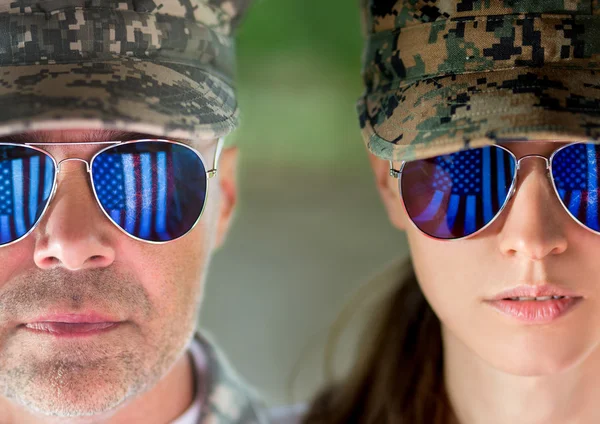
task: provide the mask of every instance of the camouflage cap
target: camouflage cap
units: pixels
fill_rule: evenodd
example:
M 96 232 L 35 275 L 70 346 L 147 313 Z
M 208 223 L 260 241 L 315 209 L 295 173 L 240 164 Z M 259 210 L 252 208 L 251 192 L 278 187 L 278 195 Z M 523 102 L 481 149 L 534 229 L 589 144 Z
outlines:
M 95 128 L 115 129 L 184 139 L 221 137 L 236 127 L 238 116 L 234 87 L 234 55 L 233 30 L 251 0 L 0 0 L 0 135 L 36 130 Z
M 600 0 L 363 0 L 363 15 L 367 36 L 363 72 L 366 91 L 357 104 L 365 143 L 373 153 L 385 159 L 401 161 L 429 157 L 510 140 L 537 140 L 570 141 L 597 140 L 600 136 Z

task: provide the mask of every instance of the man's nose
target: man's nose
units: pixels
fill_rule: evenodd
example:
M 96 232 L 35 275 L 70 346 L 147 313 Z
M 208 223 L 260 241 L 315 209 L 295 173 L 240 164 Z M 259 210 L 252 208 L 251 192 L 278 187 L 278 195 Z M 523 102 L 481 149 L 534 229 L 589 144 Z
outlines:
M 115 258 L 115 249 L 109 236 L 114 230 L 110 222 L 103 213 L 96 201 L 89 183 L 89 178 L 85 164 L 74 162 L 62 164 L 57 179 L 57 190 L 42 220 L 36 229 L 36 242 L 34 254 L 34 260 L 38 267 L 45 269 L 61 267 L 72 271 L 110 266 Z
M 551 180 L 542 160 L 531 158 L 524 163 L 519 172 L 516 190 L 504 214 L 505 218 L 500 231 L 500 248 L 503 254 L 520 256 L 532 260 L 541 260 L 550 255 L 560 254 L 566 250 L 568 246 L 565 227 L 571 224 L 572 218 L 567 214 L 554 190 Z

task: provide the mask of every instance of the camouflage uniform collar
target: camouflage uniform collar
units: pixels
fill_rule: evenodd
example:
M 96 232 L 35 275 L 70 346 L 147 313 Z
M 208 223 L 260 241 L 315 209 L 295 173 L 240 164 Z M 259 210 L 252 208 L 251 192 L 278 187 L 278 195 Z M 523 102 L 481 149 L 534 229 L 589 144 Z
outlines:
M 267 420 L 264 406 L 253 389 L 240 377 L 221 352 L 206 334 L 197 334 L 194 339 L 199 343 L 206 358 L 206 373 L 203 377 L 205 386 L 201 417 L 198 424 L 267 424 Z

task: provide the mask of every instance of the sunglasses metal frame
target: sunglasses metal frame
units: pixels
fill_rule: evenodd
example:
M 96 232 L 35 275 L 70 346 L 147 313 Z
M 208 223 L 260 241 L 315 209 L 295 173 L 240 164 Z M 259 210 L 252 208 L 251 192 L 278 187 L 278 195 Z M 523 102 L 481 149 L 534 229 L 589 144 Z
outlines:
M 578 220 L 569 210 L 560 197 L 556 184 L 552 175 L 552 162 L 557 153 L 570 146 L 580 144 L 589 144 L 585 142 L 573 142 L 557 148 L 548 158 L 542 155 L 533 154 L 524 156 L 519 159 L 509 150 L 503 146 L 495 144 L 481 147 L 497 147 L 506 151 L 514 160 L 516 164 L 508 194 L 501 207 L 490 222 L 486 224 L 480 229 L 468 235 L 460 237 L 444 239 L 435 237 L 425 232 L 418 227 L 408 213 L 401 187 L 401 178 L 405 165 L 410 161 L 401 161 L 399 169 L 395 169 L 393 161 L 390 161 L 390 168 L 389 173 L 391 177 L 398 179 L 399 192 L 403 207 L 412 225 L 422 234 L 431 239 L 438 241 L 449 242 L 468 239 L 477 235 L 493 224 L 502 213 L 516 192 L 518 173 L 522 161 L 526 159 L 536 158 L 544 160 L 546 164 L 545 169 L 559 202 L 568 215 L 578 224 L 587 230 L 595 234 L 600 234 L 600 232 L 594 230 L 588 227 Z
M 10 146 L 23 147 L 25 146 L 42 153 L 51 159 L 54 165 L 55 172 L 50 195 L 40 215 L 34 225 L 25 233 L 20 237 L 10 242 L 0 245 L 0 248 L 9 246 L 22 240 L 35 230 L 45 215 L 57 191 L 57 179 L 61 169 L 61 165 L 65 162 L 72 161 L 76 161 L 85 163 L 90 185 L 97 205 L 106 217 L 122 232 L 133 239 L 146 243 L 159 245 L 168 243 L 179 239 L 183 237 L 193 230 L 200 220 L 206 206 L 210 185 L 209 180 L 217 174 L 217 164 L 223 148 L 224 141 L 223 137 L 218 139 L 213 159 L 213 165 L 211 169 L 207 169 L 206 163 L 203 157 L 199 151 L 193 147 L 182 142 L 164 139 L 140 139 L 124 141 L 68 142 L 10 143 L 0 142 L 0 146 Z M 116 146 L 139 143 L 140 142 L 160 142 L 179 145 L 187 148 L 194 152 L 200 159 L 206 171 L 206 175 L 207 179 L 205 196 L 203 206 L 198 217 L 190 229 L 185 233 L 178 237 L 171 240 L 161 241 L 146 240 L 135 236 L 129 233 L 116 223 L 110 215 L 105 210 L 99 200 L 93 181 L 91 169 L 95 159 L 102 153 Z M 74 146 L 77 145 L 107 145 L 94 154 L 90 161 L 81 158 L 73 157 L 63 159 L 59 162 L 47 151 L 37 146 Z

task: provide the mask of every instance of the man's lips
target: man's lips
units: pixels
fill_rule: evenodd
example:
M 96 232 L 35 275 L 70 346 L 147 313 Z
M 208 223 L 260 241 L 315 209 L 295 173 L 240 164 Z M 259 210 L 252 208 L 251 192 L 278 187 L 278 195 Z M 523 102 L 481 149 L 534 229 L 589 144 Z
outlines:
M 113 322 L 95 323 L 75 323 L 53 322 L 35 322 L 37 323 L 26 324 L 25 328 L 29 330 L 56 335 L 80 335 L 89 334 L 109 329 L 119 324 Z
M 93 312 L 88 313 L 59 313 L 42 315 L 31 319 L 26 320 L 25 324 L 40 322 L 58 322 L 78 324 L 79 323 L 95 323 L 114 322 L 118 322 L 121 320 L 109 316 Z
M 84 336 L 89 336 L 108 331 L 120 325 L 122 321 L 109 317 L 94 313 L 84 314 L 69 314 L 54 314 L 41 316 L 22 324 L 20 327 L 32 332 L 57 336 L 71 337 Z

